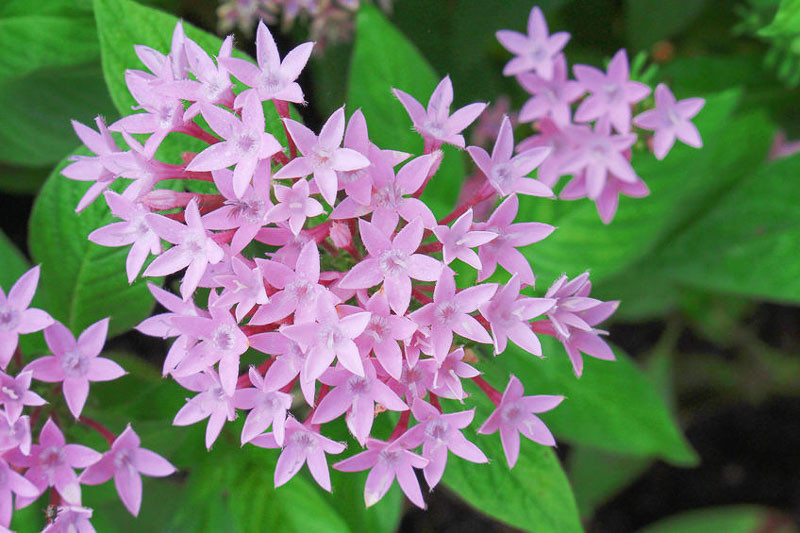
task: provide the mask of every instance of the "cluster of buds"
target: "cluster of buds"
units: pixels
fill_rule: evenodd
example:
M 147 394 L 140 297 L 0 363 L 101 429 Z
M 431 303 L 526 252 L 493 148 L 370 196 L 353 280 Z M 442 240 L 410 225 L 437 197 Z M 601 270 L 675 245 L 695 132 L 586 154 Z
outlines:
M 76 340 L 68 328 L 44 311 L 30 306 L 38 284 L 40 270 L 37 265 L 20 277 L 7 294 L 0 287 L 0 449 L 0 531 L 8 531 L 14 508 L 24 508 L 39 499 L 48 489 L 53 518 L 44 531 L 50 533 L 71 531 L 84 532 L 94 531 L 89 522 L 93 511 L 81 504 L 81 484 L 98 485 L 113 479 L 120 498 L 132 515 L 138 515 L 142 497 L 141 475 L 168 476 L 176 470 L 167 460 L 149 450 L 140 447 L 140 440 L 130 425 L 117 436 L 96 421 L 81 414 L 89 394 L 90 382 L 110 381 L 121 377 L 126 373 L 115 361 L 99 356 L 107 337 L 108 318 L 89 326 Z M 60 384 L 61 394 L 74 420 L 95 430 L 107 441 L 110 449 L 103 453 L 79 444 L 68 444 L 61 429 L 59 402 L 51 404 L 31 389 L 32 380 Z M 51 355 L 36 358 L 24 366 L 18 345 L 19 335 L 42 331 Z M 33 444 L 32 429 L 40 425 L 38 442 Z M 57 384 L 47 396 L 57 396 L 59 388 Z M 17 368 L 16 374 L 9 373 L 11 368 Z M 84 469 L 79 475 L 74 469 Z M 16 504 L 12 506 L 12 492 Z
M 128 280 L 135 280 L 150 254 L 157 255 L 142 275 L 163 276 L 184 270 L 179 296 L 150 284 L 152 294 L 167 310 L 136 327 L 143 334 L 173 339 L 162 370 L 195 394 L 175 416 L 175 426 L 208 420 L 204 443 L 210 448 L 226 423 L 247 412 L 240 442 L 282 450 L 275 471 L 275 486 L 288 482 L 305 465 L 322 488 L 331 490 L 327 456 L 341 453 L 345 446 L 324 436 L 324 425 L 342 416 L 355 440 L 367 450 L 332 466 L 341 471 L 371 470 L 364 489 L 367 506 L 381 499 L 395 478 L 412 503 L 425 506 L 414 469 L 421 469 L 431 489 L 441 480 L 449 451 L 474 463 L 487 462 L 484 453 L 461 432 L 474 418 L 475 410 L 445 411 L 467 397 L 462 382 L 472 379 L 497 407 L 477 433 L 499 433 L 510 468 L 518 459 L 520 435 L 550 447 L 556 442 L 537 414 L 557 407 L 562 396 L 525 396 L 522 383 L 512 375 L 503 393 L 484 380 L 473 366 L 477 353 L 502 355 L 509 341 L 536 357 L 543 356 L 538 334 L 554 336 L 564 344 L 578 376 L 582 369 L 581 353 L 604 359 L 615 358 L 596 326 L 614 312 L 618 303 L 592 299 L 588 274 L 556 280 L 543 297 L 533 296 L 534 272 L 519 249 L 546 238 L 555 228 L 538 222 L 516 222 L 520 195 L 554 198 L 548 183 L 527 176 L 562 150 L 533 141 L 516 145 L 510 124 L 504 120 L 491 156 L 478 147 L 468 147 L 484 180 L 440 221 L 420 197 L 441 166 L 443 143 L 465 148 L 463 132 L 487 107 L 478 102 L 451 112 L 453 86 L 447 77 L 435 89 L 426 108 L 405 92 L 393 90 L 424 140 L 424 153 L 415 157 L 371 143 L 364 115 L 356 110 L 348 121 L 342 108 L 332 114 L 318 134 L 289 117 L 290 103 L 304 103 L 303 92 L 295 80 L 310 57 L 312 43 L 303 43 L 281 59 L 269 29 L 262 23 L 257 30 L 257 64 L 231 57 L 231 38 L 225 40 L 215 61 L 177 26 L 168 55 L 141 45 L 135 51 L 150 71 L 127 71 L 126 81 L 142 112 L 127 116 L 108 127 L 98 118 L 98 132 L 76 123 L 74 129 L 95 156 L 78 156 L 62 173 L 69 178 L 94 181 L 78 207 L 86 206 L 119 177 L 129 182 L 123 193 L 107 191 L 103 194 L 113 214 L 122 220 L 92 232 L 89 240 L 105 246 L 131 246 L 127 263 Z M 612 184 L 622 148 L 618 138 L 576 126 L 587 137 L 582 174 Z M 165 137 L 179 132 L 209 144 L 204 150 L 184 155 L 184 164 L 166 164 L 153 156 Z M 559 42 L 534 54 L 540 74 L 545 75 L 567 37 L 552 37 Z M 264 104 L 273 105 L 281 119 L 287 146 L 265 129 Z M 396 426 L 387 441 L 372 437 L 375 416 L 396 417 Z M 164 183 L 215 185 L 216 193 L 196 193 L 155 187 Z M 473 270 L 477 283 L 460 289 L 455 268 Z M 479 222 L 472 208 L 498 196 L 500 200 Z M 261 363 L 244 370 L 240 358 L 258 353 Z M 120 133 L 128 148 L 121 149 L 109 131 Z M 132 134 L 149 134 L 143 145 Z M 529 59 L 512 61 L 529 69 Z
M 320 54 L 327 43 L 346 42 L 350 40 L 352 35 L 354 14 L 358 11 L 361 0 L 223 0 L 217 10 L 220 31 L 224 33 L 236 27 L 249 35 L 257 21 L 265 21 L 269 26 L 280 25 L 283 32 L 289 32 L 297 19 L 307 21 L 309 25 L 309 38 L 316 41 L 315 51 Z M 378 0 L 379 5 L 387 12 L 391 9 L 392 0 Z

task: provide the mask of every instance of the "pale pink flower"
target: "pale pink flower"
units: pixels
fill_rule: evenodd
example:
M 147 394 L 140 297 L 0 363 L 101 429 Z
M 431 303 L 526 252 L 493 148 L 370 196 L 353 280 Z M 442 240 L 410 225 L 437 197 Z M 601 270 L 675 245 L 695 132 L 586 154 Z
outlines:
M 369 299 L 364 308 L 371 313 L 370 320 L 363 333 L 355 340 L 362 353 L 373 352 L 381 366 L 389 375 L 396 379 L 401 378 L 403 357 L 398 341 L 407 341 L 411 338 L 417 328 L 416 324 L 405 316 L 392 314 L 385 292 L 378 291 Z
M 352 149 L 340 147 L 344 136 L 345 122 L 344 108 L 338 108 L 323 126 L 318 136 L 302 124 L 290 119 L 284 119 L 284 123 L 298 148 L 303 155 L 292 160 L 275 174 L 275 179 L 300 178 L 313 174 L 315 184 L 327 203 L 332 206 L 335 202 L 338 185 L 337 171 L 354 171 L 368 166 L 371 162 L 365 156 Z
M 15 378 L 3 372 L 0 372 L 0 401 L 5 409 L 9 424 L 12 424 L 18 420 L 25 405 L 36 406 L 43 405 L 47 402 L 37 394 L 29 389 L 32 377 L 32 371 L 22 371 Z
M 308 463 L 308 468 L 316 482 L 324 489 L 330 492 L 331 488 L 330 476 L 327 463 L 326 454 L 339 454 L 346 448 L 345 444 L 324 437 L 319 432 L 297 422 L 293 417 L 289 417 L 286 422 L 286 433 L 283 448 L 275 467 L 274 482 L 275 488 L 283 485 L 298 473 L 304 464 Z M 281 448 L 272 433 L 267 433 L 251 439 L 250 443 L 263 448 Z
M 591 93 L 587 98 L 582 101 L 575 113 L 575 121 L 580 122 L 588 122 L 607 116 L 611 124 L 618 132 L 626 134 L 630 131 L 631 121 L 631 105 L 641 101 L 650 94 L 651 89 L 643 83 L 629 80 L 629 68 L 626 50 L 622 49 L 617 52 L 609 63 L 607 73 L 603 72 L 597 68 L 585 65 L 574 65 L 573 70 L 578 80 L 585 89 Z
M 346 472 L 354 472 L 370 469 L 365 486 L 364 497 L 366 506 L 370 507 L 379 501 L 389 489 L 395 478 L 406 496 L 416 505 L 421 508 L 426 508 L 415 473 L 413 468 L 423 468 L 428 464 L 428 460 L 410 451 L 411 445 L 402 437 L 389 443 L 371 438 L 366 441 L 367 450 L 333 465 L 335 469 Z
M 701 110 L 705 103 L 704 98 L 690 98 L 677 101 L 667 86 L 662 83 L 657 86 L 655 92 L 655 109 L 646 111 L 634 117 L 634 124 L 638 127 L 649 130 L 654 130 L 653 150 L 657 159 L 663 159 L 674 145 L 676 138 L 688 145 L 697 148 L 702 148 L 702 140 L 698 130 L 690 120 Z
M 54 321 L 50 315 L 41 309 L 29 308 L 38 284 L 40 272 L 40 267 L 37 265 L 29 270 L 18 279 L 10 289 L 7 296 L 0 286 L 0 367 L 5 369 L 10 361 L 18 345 L 19 334 L 26 334 L 42 330 L 51 325 Z
M 278 203 L 269 212 L 267 216 L 267 222 L 279 222 L 288 221 L 289 227 L 295 235 L 299 234 L 307 218 L 314 217 L 324 213 L 322 205 L 316 200 L 309 197 L 309 188 L 308 181 L 300 178 L 291 188 L 276 184 L 272 187 Z
M 92 509 L 75 505 L 62 505 L 57 508 L 56 517 L 54 521 L 46 525 L 41 533 L 96 533 L 96 531 L 89 521 L 93 513 Z
M 232 256 L 231 263 L 234 273 L 217 275 L 213 280 L 224 288 L 220 296 L 215 300 L 214 305 L 227 309 L 236 304 L 235 316 L 237 322 L 241 322 L 250 311 L 257 305 L 263 305 L 269 301 L 266 292 L 261 271 L 258 267 L 252 268 L 241 259 Z
M 292 382 L 299 375 L 300 388 L 306 401 L 309 405 L 314 405 L 315 389 L 316 380 L 308 377 L 305 365 L 306 357 L 306 352 L 295 342 L 279 332 L 267 332 L 252 335 L 248 338 L 251 347 L 262 352 L 276 357 L 274 362 L 267 371 L 264 380 L 271 389 L 280 389 Z
M 479 376 L 480 372 L 462 360 L 465 355 L 463 347 L 458 347 L 447 355 L 443 360 L 439 361 L 435 359 L 426 359 L 418 362 L 416 366 L 433 376 L 429 385 L 431 392 L 441 397 L 463 401 L 468 396 L 463 389 L 462 380 Z
M 118 174 L 107 167 L 109 155 L 121 152 L 118 146 L 112 137 L 102 117 L 97 116 L 95 121 L 98 128 L 97 132 L 86 126 L 76 121 L 72 121 L 72 125 L 75 132 L 87 148 L 93 152 L 95 156 L 74 155 L 69 158 L 71 163 L 62 169 L 61 173 L 70 179 L 84 181 L 95 181 L 81 198 L 76 208 L 76 212 L 80 212 L 93 201 L 109 186 L 117 179 Z
M 407 438 L 412 448 L 422 444 L 422 456 L 429 461 L 423 469 L 423 473 L 428 486 L 432 489 L 440 482 L 446 466 L 448 450 L 461 458 L 474 463 L 487 463 L 488 459 L 478 447 L 464 437 L 460 430 L 466 428 L 472 421 L 475 413 L 474 409 L 466 411 L 444 414 L 422 399 L 416 399 L 412 407 L 413 416 L 419 423 L 408 431 Z
M 639 178 L 633 183 L 618 179 L 613 174 L 609 174 L 601 192 L 594 201 L 601 220 L 607 225 L 611 222 L 617 210 L 620 195 L 638 198 L 648 196 L 650 192 L 646 184 Z M 562 200 L 572 200 L 587 197 L 588 193 L 585 172 L 581 172 L 563 188 L 559 196 Z
M 550 35 L 543 13 L 538 6 L 534 6 L 530 13 L 527 25 L 527 35 L 511 30 L 501 30 L 496 33 L 496 37 L 505 48 L 515 55 L 505 66 L 503 70 L 503 75 L 510 76 L 533 70 L 544 79 L 552 79 L 554 67 L 554 59 L 562 50 L 570 38 L 569 33 L 560 32 Z
M 526 72 L 518 75 L 517 79 L 520 84 L 532 97 L 524 104 L 519 113 L 519 122 L 532 122 L 538 119 L 548 116 L 557 124 L 563 126 L 571 123 L 571 113 L 570 104 L 580 98 L 584 93 L 584 88 L 576 81 L 567 79 L 568 72 L 565 54 L 558 54 L 553 62 L 553 74 L 552 79 L 546 79 L 536 74 Z
M 30 418 L 28 415 L 20 416 L 14 423 L 10 422 L 6 411 L 0 411 L 0 455 L 10 450 L 17 449 L 24 455 L 29 455 L 32 443 L 32 438 L 30 426 Z
M 412 96 L 398 89 L 392 90 L 406 110 L 412 120 L 414 129 L 424 138 L 426 147 L 425 152 L 429 153 L 437 149 L 444 143 L 450 144 L 463 149 L 465 145 L 465 141 L 461 131 L 468 127 L 485 109 L 487 103 L 473 103 L 459 109 L 451 114 L 450 109 L 453 102 L 453 87 L 450 79 L 448 75 L 439 82 L 429 99 L 427 110 Z
M 141 505 L 142 493 L 142 486 L 141 475 L 164 477 L 172 474 L 177 470 L 170 462 L 154 452 L 140 447 L 140 439 L 129 424 L 126 428 L 113 442 L 109 451 L 105 452 L 99 461 L 89 466 L 79 477 L 79 482 L 83 484 L 94 485 L 102 484 L 113 477 L 117 492 L 124 505 L 132 515 L 137 516 Z
M 217 438 L 226 420 L 231 421 L 236 418 L 236 414 L 233 396 L 226 394 L 223 388 L 218 375 L 213 369 L 209 368 L 200 373 L 184 378 L 175 378 L 183 387 L 200 393 L 187 401 L 174 418 L 172 424 L 178 426 L 184 426 L 196 423 L 209 417 L 205 435 L 205 445 L 209 450 Z
M 24 370 L 31 370 L 35 379 L 46 382 L 63 382 L 62 389 L 68 408 L 75 418 L 79 417 L 88 396 L 90 381 L 108 381 L 116 379 L 126 374 L 125 370 L 111 359 L 99 357 L 107 336 L 109 318 L 94 323 L 81 333 L 77 341 L 68 328 L 57 321 L 44 331 L 45 340 L 53 355 L 38 358 L 27 365 Z
M 292 401 L 292 395 L 278 390 L 284 385 L 268 381 L 258 373 L 255 367 L 251 366 L 248 374 L 252 387 L 240 388 L 234 392 L 234 404 L 236 408 L 250 411 L 244 424 L 241 436 L 241 443 L 244 444 L 265 431 L 271 426 L 276 441 L 279 445 L 283 445 L 287 412 L 291 407 Z
M 485 244 L 498 236 L 493 232 L 473 230 L 473 212 L 470 208 L 449 226 L 439 225 L 433 231 L 437 238 L 442 244 L 443 259 L 445 264 L 449 264 L 455 259 L 459 259 L 477 270 L 481 270 L 481 264 L 478 255 L 471 249 Z
M 519 455 L 520 440 L 519 434 L 540 444 L 547 446 L 556 446 L 555 439 L 547 427 L 534 413 L 539 413 L 551 410 L 563 402 L 564 396 L 543 395 L 523 396 L 524 392 L 522 384 L 517 377 L 511 374 L 509 382 L 500 402 L 494 411 L 478 430 L 478 434 L 493 434 L 499 430 L 503 448 L 510 469 L 514 467 Z
M 13 505 L 12 504 L 12 492 L 20 497 L 31 499 L 37 498 L 40 493 L 39 489 L 29 481 L 9 466 L 7 462 L 2 458 L 0 458 L 0 526 L 8 527 L 11 521 Z

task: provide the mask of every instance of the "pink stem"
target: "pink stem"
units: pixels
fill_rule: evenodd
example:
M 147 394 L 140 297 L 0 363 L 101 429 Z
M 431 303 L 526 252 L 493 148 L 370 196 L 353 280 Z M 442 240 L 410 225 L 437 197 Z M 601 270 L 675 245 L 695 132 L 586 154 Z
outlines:
M 480 376 L 477 376 L 472 379 L 493 403 L 497 407 L 500 403 L 502 398 L 502 394 L 498 390 L 493 387 Z

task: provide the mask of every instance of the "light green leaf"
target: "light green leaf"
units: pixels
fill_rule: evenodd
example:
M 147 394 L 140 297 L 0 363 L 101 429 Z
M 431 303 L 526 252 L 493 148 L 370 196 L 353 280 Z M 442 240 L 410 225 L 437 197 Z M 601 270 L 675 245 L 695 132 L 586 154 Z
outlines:
M 430 96 L 440 79 L 415 47 L 374 6 L 364 3 L 358 15 L 355 47 L 350 71 L 348 93 L 349 113 L 361 108 L 367 121 L 371 140 L 381 148 L 401 150 L 406 152 L 420 154 L 422 147 L 421 137 L 411 129 L 411 121 L 403 107 L 391 92 L 391 88 L 398 88 L 408 93 L 426 105 Z M 446 215 L 454 205 L 465 175 L 463 153 L 446 146 L 444 150 L 444 158 L 440 169 L 431 181 L 422 197 L 438 217 Z
M 540 533 L 582 531 L 575 501 L 565 474 L 553 450 L 522 438 L 519 458 L 513 469 L 509 469 L 503 451 L 499 435 L 477 435 L 474 428 L 489 416 L 493 406 L 470 382 L 465 385 L 471 394 L 468 404 L 478 408 L 473 426 L 464 430 L 465 437 L 479 446 L 489 459 L 489 464 L 477 464 L 466 461 L 452 454 L 448 456 L 443 482 L 447 487 L 480 511 L 496 519 L 525 530 Z M 464 406 L 450 402 L 448 411 L 463 410 Z
M 507 350 L 482 369 L 490 376 L 498 376 L 494 385 L 501 391 L 505 388 L 508 373 L 516 375 L 526 387 L 526 394 L 555 394 L 567 396 L 565 400 L 558 408 L 540 415 L 558 438 L 571 442 L 589 445 L 603 450 L 630 455 L 661 458 L 678 465 L 692 465 L 697 463 L 697 456 L 686 442 L 674 421 L 653 381 L 647 378 L 620 349 L 613 347 L 617 361 L 606 361 L 584 356 L 584 370 L 581 378 L 575 377 L 567 355 L 558 341 L 550 337 L 540 336 L 545 358 L 539 359 L 510 344 Z
M 113 336 L 135 325 L 148 315 L 153 305 L 153 300 L 144 282 L 139 280 L 129 286 L 125 272 L 125 261 L 129 247 L 112 248 L 102 247 L 88 241 L 87 237 L 90 232 L 115 220 L 106 204 L 100 198 L 79 214 L 73 210 L 90 183 L 71 181 L 59 173 L 69 161 L 65 160 L 55 168 L 36 199 L 30 221 L 29 248 L 34 260 L 42 265 L 42 274 L 39 287 L 44 308 L 55 318 L 61 321 L 75 333 L 106 316 L 111 318 L 109 334 Z M 80 149 L 76 153 L 89 156 L 88 150 Z

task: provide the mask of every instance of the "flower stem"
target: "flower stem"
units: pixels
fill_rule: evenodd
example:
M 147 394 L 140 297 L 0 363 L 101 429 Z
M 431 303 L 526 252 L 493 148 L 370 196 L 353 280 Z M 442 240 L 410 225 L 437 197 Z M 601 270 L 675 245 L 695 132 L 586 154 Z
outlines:
M 111 446 L 116 439 L 116 435 L 109 430 L 104 426 L 98 422 L 88 417 L 81 415 L 78 419 L 78 421 L 93 429 L 103 436 L 110 446 Z
M 495 406 L 499 405 L 502 398 L 502 394 L 498 390 L 493 387 L 480 376 L 477 376 L 472 378 L 473 381 L 482 391 L 492 401 Z

